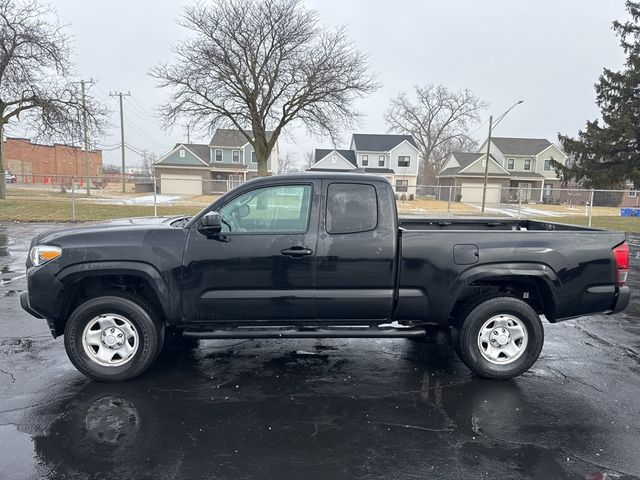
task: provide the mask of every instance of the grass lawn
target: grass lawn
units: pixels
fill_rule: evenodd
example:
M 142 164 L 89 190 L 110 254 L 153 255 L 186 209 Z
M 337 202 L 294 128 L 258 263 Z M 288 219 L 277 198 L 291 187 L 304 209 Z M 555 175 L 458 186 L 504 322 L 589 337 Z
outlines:
M 592 216 L 592 227 L 616 231 L 621 231 L 629 233 L 640 233 L 640 218 L 636 217 L 632 217 L 596 216 Z M 577 216 L 556 217 L 552 218 L 548 217 L 529 217 L 529 219 L 549 222 L 571 224 L 584 226 L 588 226 L 588 218 L 583 215 L 575 215 Z
M 59 200 L 31 198 L 27 199 L 8 198 L 0 201 L 0 221 L 41 222 L 71 222 L 72 216 L 72 210 L 70 202 L 65 197 Z M 153 216 L 154 212 L 153 206 L 139 205 L 122 205 L 100 204 L 78 201 L 76 205 L 76 217 L 78 221 L 96 221 L 130 217 Z M 167 216 L 198 213 L 202 208 L 198 206 L 158 206 L 158 215 Z

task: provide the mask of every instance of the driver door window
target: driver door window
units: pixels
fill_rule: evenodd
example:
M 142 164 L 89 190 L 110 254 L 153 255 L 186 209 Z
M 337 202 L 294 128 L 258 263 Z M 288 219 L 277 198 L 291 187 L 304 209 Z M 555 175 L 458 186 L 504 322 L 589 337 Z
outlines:
M 282 185 L 257 189 L 247 192 L 232 200 L 219 210 L 223 224 L 223 232 L 232 233 L 260 233 L 265 234 L 288 233 L 303 233 L 307 231 L 309 219 L 312 185 Z

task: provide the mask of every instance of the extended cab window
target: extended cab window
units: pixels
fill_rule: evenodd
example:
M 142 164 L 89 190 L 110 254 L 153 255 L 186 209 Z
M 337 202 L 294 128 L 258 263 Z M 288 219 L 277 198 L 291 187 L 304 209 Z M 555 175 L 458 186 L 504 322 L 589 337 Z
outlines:
M 256 189 L 241 195 L 232 200 L 219 210 L 223 223 L 223 232 L 264 233 L 303 233 L 307 231 L 309 218 L 312 187 L 308 185 L 284 185 Z
M 339 234 L 363 232 L 375 229 L 377 225 L 377 200 L 375 188 L 371 185 L 339 183 L 329 185 L 327 193 L 326 231 L 331 234 Z

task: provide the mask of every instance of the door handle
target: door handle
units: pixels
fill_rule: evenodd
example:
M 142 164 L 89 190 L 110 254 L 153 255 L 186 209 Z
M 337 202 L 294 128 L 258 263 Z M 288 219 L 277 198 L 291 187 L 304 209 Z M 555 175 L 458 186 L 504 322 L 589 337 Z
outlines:
M 289 248 L 281 250 L 281 254 L 286 256 L 297 257 L 307 256 L 313 254 L 313 251 L 303 246 L 293 246 Z

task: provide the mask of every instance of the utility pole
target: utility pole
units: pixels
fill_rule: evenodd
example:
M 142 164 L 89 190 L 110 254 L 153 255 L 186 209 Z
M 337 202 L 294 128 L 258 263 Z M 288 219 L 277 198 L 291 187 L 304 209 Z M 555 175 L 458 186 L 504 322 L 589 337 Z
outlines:
M 187 131 L 187 144 L 190 144 L 190 125 L 188 124 L 186 125 Z
M 123 103 L 123 96 L 131 96 L 130 92 L 125 93 L 121 92 L 110 93 L 110 96 L 119 96 L 120 121 L 121 125 L 121 164 L 122 186 L 121 191 L 125 194 L 126 187 L 125 164 L 125 153 L 124 126 Z
M 83 113 L 83 126 L 84 148 L 85 166 L 86 186 L 86 190 L 87 196 L 90 196 L 90 173 L 89 162 L 88 133 L 87 120 L 86 103 L 86 99 L 85 80 L 81 80 L 82 103 Z M 88 83 L 92 83 L 91 78 Z

